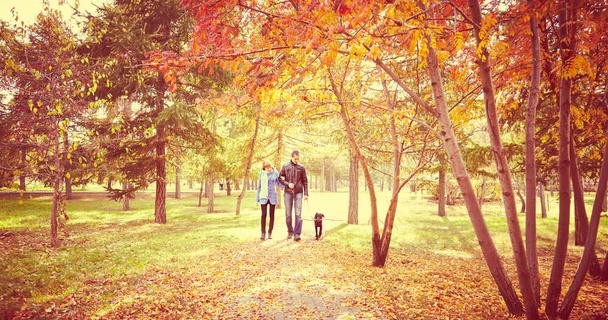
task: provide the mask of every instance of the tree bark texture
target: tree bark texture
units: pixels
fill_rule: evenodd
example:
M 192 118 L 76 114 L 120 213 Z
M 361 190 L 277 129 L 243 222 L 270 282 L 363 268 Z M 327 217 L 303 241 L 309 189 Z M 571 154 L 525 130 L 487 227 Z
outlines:
M 166 213 L 166 187 L 167 183 L 166 178 L 166 137 L 165 128 L 161 125 L 156 125 L 156 186 L 155 209 L 155 222 L 158 223 L 165 224 L 167 220 Z M 164 109 L 164 96 L 167 86 L 161 73 L 159 71 L 156 84 L 157 96 L 156 115 L 158 116 Z
M 570 155 L 571 115 L 570 105 L 571 101 L 571 80 L 562 74 L 560 85 L 558 101 L 559 103 L 559 138 L 558 161 L 559 191 L 559 217 L 556 243 L 552 269 L 547 292 L 545 311 L 549 317 L 555 317 L 557 312 L 562 286 L 562 282 L 567 254 L 570 214 L 571 196 Z M 559 26 L 558 34 L 560 39 L 561 59 L 564 64 L 572 57 L 571 46 L 569 35 L 569 21 L 567 5 L 564 5 L 558 16 Z
M 512 182 L 507 160 L 500 136 L 498 118 L 496 108 L 496 102 L 492 80 L 490 61 L 490 56 L 486 48 L 484 47 L 481 54 L 476 62 L 479 67 L 479 73 L 483 91 L 487 122 L 487 128 L 501 186 L 503 201 L 513 254 L 517 269 L 520 289 L 524 302 L 526 315 L 528 319 L 540 319 L 537 302 L 534 296 L 534 292 L 531 280 L 523 238 L 519 222 Z M 474 28 L 477 45 L 481 47 L 480 29 L 483 23 L 480 5 L 478 0 L 469 0 L 469 7 L 472 19 L 475 24 Z
M 165 147 L 165 140 L 166 138 L 163 126 L 157 126 L 157 136 L 156 155 L 157 159 L 156 170 L 156 186 L 155 209 L 155 222 L 158 223 L 165 224 L 167 220 L 166 213 L 166 170 Z
M 572 192 L 574 200 L 574 208 L 575 238 L 574 244 L 577 246 L 582 246 L 584 245 L 588 227 L 588 219 L 584 199 L 584 193 L 578 168 L 578 161 L 577 161 L 575 148 L 573 144 L 573 137 L 571 137 L 571 141 L 569 146 L 570 152 L 570 172 L 572 183 Z
M 520 301 L 507 273 L 485 222 L 470 177 L 467 172 L 461 152 L 457 143 L 445 98 L 436 52 L 428 40 L 429 52 L 427 58 L 429 71 L 440 129 L 440 133 L 442 136 L 448 156 L 448 159 L 452 166 L 452 170 L 464 199 L 466 208 L 482 252 L 489 269 L 510 313 L 517 315 L 522 315 L 524 311 Z
M 340 116 L 344 125 L 347 137 L 351 148 L 358 159 L 362 169 L 368 190 L 370 199 L 371 213 L 370 221 L 372 229 L 372 238 L 373 258 L 372 265 L 379 267 L 383 267 L 384 265 L 380 256 L 381 241 L 380 236 L 378 220 L 377 198 L 370 170 L 358 144 L 351 126 L 346 104 L 345 104 L 340 91 L 336 85 L 331 72 L 331 68 L 328 71 L 332 90 L 337 99 L 338 103 L 340 103 Z
M 568 319 L 575 303 L 579 292 L 585 278 L 585 275 L 594 257 L 597 259 L 595 251 L 595 247 L 599 226 L 602 209 L 602 205 L 607 193 L 608 179 L 608 143 L 605 144 L 604 151 L 603 160 L 600 172 L 599 181 L 588 230 L 586 237 L 585 245 L 582 257 L 574 277 L 568 291 L 565 296 L 559 311 L 560 318 Z
M 570 148 L 570 157 L 571 159 L 570 166 L 575 206 L 575 245 L 579 246 L 583 246 L 586 244 L 586 240 L 589 227 L 589 223 L 584 200 L 584 192 L 578 168 L 578 163 L 574 146 L 573 139 L 571 139 Z M 601 265 L 594 250 L 589 265 L 589 274 L 592 276 L 601 276 Z
M 526 252 L 534 294 L 537 304 L 540 305 L 540 281 L 537 242 L 536 205 L 536 172 L 535 149 L 536 149 L 535 138 L 536 126 L 535 126 L 541 76 L 540 39 L 537 19 L 533 14 L 530 19 L 532 62 L 532 71 L 528 98 L 526 108 L 525 133 L 525 164 L 526 224 Z M 531 5 L 535 0 L 530 1 Z
M 210 170 L 208 178 L 206 182 L 206 186 L 207 200 L 208 201 L 207 208 L 207 213 L 212 213 L 215 211 L 214 208 L 214 198 L 215 176 L 215 172 Z

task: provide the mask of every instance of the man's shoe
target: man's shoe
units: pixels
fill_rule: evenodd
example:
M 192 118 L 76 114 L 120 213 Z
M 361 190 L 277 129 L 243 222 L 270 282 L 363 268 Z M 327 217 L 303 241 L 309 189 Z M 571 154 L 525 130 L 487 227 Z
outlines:
M 300 241 L 301 239 L 299 235 L 295 235 L 294 240 L 295 241 Z
M 272 234 L 270 231 L 268 234 L 268 239 L 272 239 Z
M 288 233 L 288 235 L 287 239 L 292 239 L 293 235 L 293 233 Z
M 265 239 L 265 233 L 262 232 L 261 235 L 260 239 L 263 240 Z

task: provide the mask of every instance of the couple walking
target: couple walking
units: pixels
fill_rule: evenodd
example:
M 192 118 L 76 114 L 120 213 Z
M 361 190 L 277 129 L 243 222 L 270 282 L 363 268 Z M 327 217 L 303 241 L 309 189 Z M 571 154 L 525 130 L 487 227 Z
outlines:
M 292 152 L 290 161 L 282 166 L 281 171 L 277 172 L 269 161 L 264 161 L 258 180 L 256 200 L 261 206 L 261 235 L 260 239 L 264 240 L 266 237 L 266 218 L 269 213 L 268 239 L 272 239 L 275 207 L 278 202 L 278 196 L 276 186 L 284 190 L 284 196 L 286 223 L 288 232 L 288 239 L 292 238 L 296 241 L 300 241 L 301 237 L 302 223 L 302 201 L 308 199 L 308 182 L 305 167 L 299 164 L 300 158 L 300 152 L 296 150 Z M 293 222 L 292 212 L 295 212 L 295 226 Z

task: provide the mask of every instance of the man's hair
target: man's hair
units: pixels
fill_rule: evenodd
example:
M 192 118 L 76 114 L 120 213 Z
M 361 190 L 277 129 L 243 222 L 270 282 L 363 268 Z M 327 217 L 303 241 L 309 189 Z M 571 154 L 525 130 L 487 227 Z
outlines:
M 295 150 L 291 153 L 291 157 L 298 156 L 300 155 L 300 152 L 298 150 Z

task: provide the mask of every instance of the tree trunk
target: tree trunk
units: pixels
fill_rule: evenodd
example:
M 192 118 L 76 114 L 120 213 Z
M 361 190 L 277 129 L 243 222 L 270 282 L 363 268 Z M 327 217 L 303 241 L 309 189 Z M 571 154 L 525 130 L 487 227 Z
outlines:
M 589 227 L 589 223 L 586 212 L 586 207 L 584 201 L 584 192 L 579 173 L 576 155 L 574 148 L 573 139 L 572 139 L 570 144 L 571 170 L 572 183 L 575 205 L 575 245 L 580 246 L 586 245 L 586 240 Z M 593 251 L 589 265 L 589 274 L 592 276 L 600 276 L 602 271 L 601 266 L 595 251 Z
M 580 246 L 586 245 L 586 240 L 589 228 L 589 223 L 586 211 L 586 207 L 584 201 L 584 192 L 579 173 L 577 159 L 573 141 L 571 138 L 570 149 L 570 155 L 571 159 L 570 166 L 575 206 L 575 245 Z M 594 249 L 589 264 L 589 274 L 592 276 L 600 276 L 602 271 L 600 263 Z
M 535 125 L 540 83 L 541 73 L 540 42 L 538 23 L 536 18 L 533 14 L 530 19 L 532 62 L 532 70 L 530 86 L 526 109 L 525 134 L 525 163 L 526 225 L 526 251 L 535 300 L 539 306 L 541 302 L 540 297 L 540 281 L 538 255 L 537 247 L 536 204 L 536 173 L 535 150 L 536 146 L 535 141 Z M 530 3 L 535 1 L 531 0 Z
M 282 129 L 280 129 L 277 138 L 277 151 L 275 155 L 275 168 L 280 172 L 282 165 L 281 160 L 281 156 L 284 152 L 283 133 Z M 281 209 L 283 206 L 283 202 L 282 198 L 283 196 L 282 192 L 277 192 L 277 201 L 276 209 Z
M 550 317 L 555 317 L 557 314 L 558 305 L 561 293 L 564 270 L 567 255 L 571 198 L 570 185 L 571 181 L 570 170 L 570 158 L 571 112 L 570 108 L 571 98 L 571 80 L 562 75 L 560 84 L 558 101 L 559 103 L 559 138 L 558 161 L 559 191 L 559 217 L 557 235 L 552 269 L 547 292 L 545 312 Z M 560 40 L 561 60 L 564 64 L 569 61 L 573 54 L 571 50 L 574 39 L 569 39 L 569 29 L 570 25 L 567 5 L 564 5 L 561 9 L 558 16 L 559 26 L 558 32 Z
M 165 128 L 161 125 L 157 123 L 156 130 L 156 186 L 155 209 L 155 222 L 158 223 L 165 224 L 167 220 L 166 213 L 166 163 L 165 153 L 166 137 Z M 159 72 L 157 78 L 156 86 L 157 104 L 155 109 L 157 117 L 164 109 L 164 93 L 167 86 L 164 80 L 163 74 Z
M 24 148 L 20 150 L 20 152 L 21 160 L 19 166 L 20 173 L 19 176 L 19 190 L 24 191 L 26 191 L 26 174 L 24 173 L 26 168 L 27 158 L 27 150 L 28 149 Z M 23 138 L 22 142 L 25 146 L 26 142 L 26 138 Z
M 447 103 L 445 99 L 444 91 L 435 48 L 430 45 L 433 42 L 428 39 L 427 44 L 429 51 L 427 58 L 428 66 L 428 70 L 431 81 L 438 119 L 443 141 L 445 145 L 449 160 L 452 165 L 452 170 L 464 198 L 468 213 L 487 265 L 501 294 L 510 313 L 519 316 L 523 313 L 523 308 L 519 300 L 492 239 L 484 219 L 476 197 L 475 191 L 468 174 L 458 145 L 449 114 Z M 477 13 L 477 20 L 481 19 L 480 13 Z M 477 10 L 479 6 L 477 2 Z
M 248 147 L 249 149 L 249 154 L 246 160 L 246 165 L 244 177 L 244 184 L 240 194 L 237 198 L 237 202 L 236 207 L 235 214 L 238 215 L 240 214 L 240 206 L 243 198 L 244 198 L 246 191 L 246 185 L 249 179 L 249 173 L 251 169 L 252 164 L 253 156 L 255 152 L 255 146 L 259 129 L 260 117 L 259 110 L 260 106 L 258 105 L 256 114 L 254 132 Z
M 573 144 L 574 140 L 572 136 L 571 139 L 569 148 L 570 150 L 570 173 L 572 181 L 572 190 L 574 201 L 574 211 L 575 233 L 574 232 L 575 239 L 574 244 L 577 246 L 582 246 L 584 245 L 588 227 L 588 218 L 586 213 L 586 209 L 584 201 L 584 192 L 579 173 L 578 166 L 578 161 L 577 161 L 575 148 Z
M 55 167 L 53 173 L 53 194 L 50 225 L 51 227 L 51 247 L 58 247 L 58 224 L 60 205 L 61 194 L 60 185 L 63 177 L 63 173 L 60 156 L 60 147 L 59 126 L 55 124 L 55 126 L 52 130 L 53 134 L 52 135 L 52 141 L 54 149 L 54 157 Z
M 446 184 L 446 172 L 442 165 L 439 170 L 438 185 L 438 216 L 443 217 L 447 216 L 446 215 L 446 198 L 445 200 L 446 194 L 445 190 Z
M 165 135 L 164 128 L 160 125 L 156 127 L 157 133 L 156 155 L 157 159 L 156 170 L 156 186 L 155 209 L 155 222 L 158 223 L 165 224 L 167 220 L 166 213 L 166 170 L 165 147 Z
M 122 207 L 123 211 L 129 211 L 130 209 L 130 196 L 127 194 L 123 197 L 122 202 L 123 200 L 123 205 Z M 122 186 L 123 190 L 127 190 L 129 186 L 129 185 L 127 181 L 123 181 Z
M 58 224 L 60 205 L 61 192 L 60 189 L 60 177 L 55 177 L 53 185 L 53 195 L 51 215 L 51 247 L 58 247 L 59 244 L 58 239 Z
M 478 200 L 480 208 L 480 210 L 483 206 L 483 203 L 485 198 L 486 190 L 486 178 L 484 177 L 482 177 L 482 183 L 480 187 L 479 199 Z
M 477 59 L 484 98 L 487 122 L 487 128 L 501 186 L 506 217 L 513 254 L 517 269 L 520 290 L 524 301 L 526 315 L 528 319 L 539 319 L 540 315 L 538 309 L 538 305 L 535 298 L 522 234 L 517 212 L 511 177 L 507 160 L 500 136 L 498 118 L 496 108 L 496 102 L 492 80 L 490 60 L 490 55 L 486 47 L 482 45 L 480 35 L 480 29 L 483 23 L 480 5 L 478 0 L 469 0 L 469 7 L 472 19 L 475 23 L 474 28 L 477 45 L 481 47 L 482 56 Z
M 348 220 L 348 224 L 358 225 L 358 206 L 359 184 L 358 161 L 351 148 L 350 157 L 349 192 L 349 203 Z
M 517 183 L 517 196 L 519 197 L 521 204 L 521 208 L 520 212 L 523 213 L 527 212 L 526 211 L 526 203 L 525 199 L 522 194 L 521 191 L 520 185 L 521 184 Z
M 66 177 L 68 176 L 64 176 L 65 188 L 65 196 L 66 200 L 71 200 L 73 199 L 72 180 L 73 179 Z M 64 134 L 63 139 L 63 146 L 66 153 L 69 149 L 69 143 L 68 139 L 67 134 Z
M 593 207 L 588 231 L 586 235 L 585 245 L 582 257 L 574 277 L 560 309 L 559 314 L 563 319 L 568 319 L 583 283 L 588 268 L 593 258 L 597 259 L 595 249 L 601 214 L 602 203 L 605 198 L 607 193 L 608 177 L 608 143 L 605 143 L 602 166 L 600 172 L 600 178 Z
M 207 213 L 212 213 L 215 211 L 214 208 L 214 197 L 215 177 L 215 172 L 211 171 L 207 180 L 206 190 L 208 203 L 207 208 Z
M 343 103 L 341 92 L 336 86 L 330 69 L 328 69 L 329 78 L 332 89 L 336 97 L 338 102 L 341 106 L 339 113 L 343 123 L 350 146 L 357 158 L 361 166 L 368 190 L 370 199 L 371 213 L 370 220 L 372 231 L 373 265 L 379 267 L 385 266 L 381 262 L 380 251 L 378 250 L 381 246 L 381 241 L 378 220 L 377 198 L 371 174 L 367 163 L 355 138 L 354 133 L 350 124 L 350 120 L 348 112 L 347 105 Z
M 544 184 L 540 183 L 539 184 L 539 188 L 538 193 L 539 191 L 539 196 L 541 207 L 541 218 L 546 219 L 547 217 L 547 206 L 546 202 L 545 189 Z
M 180 171 L 180 160 L 179 155 L 176 155 L 176 162 L 175 175 L 176 173 L 175 180 L 175 199 L 181 199 L 181 190 Z
M 203 193 L 205 181 L 201 181 L 200 190 L 199 192 L 198 207 L 201 207 L 202 205 L 202 200 L 204 193 Z

